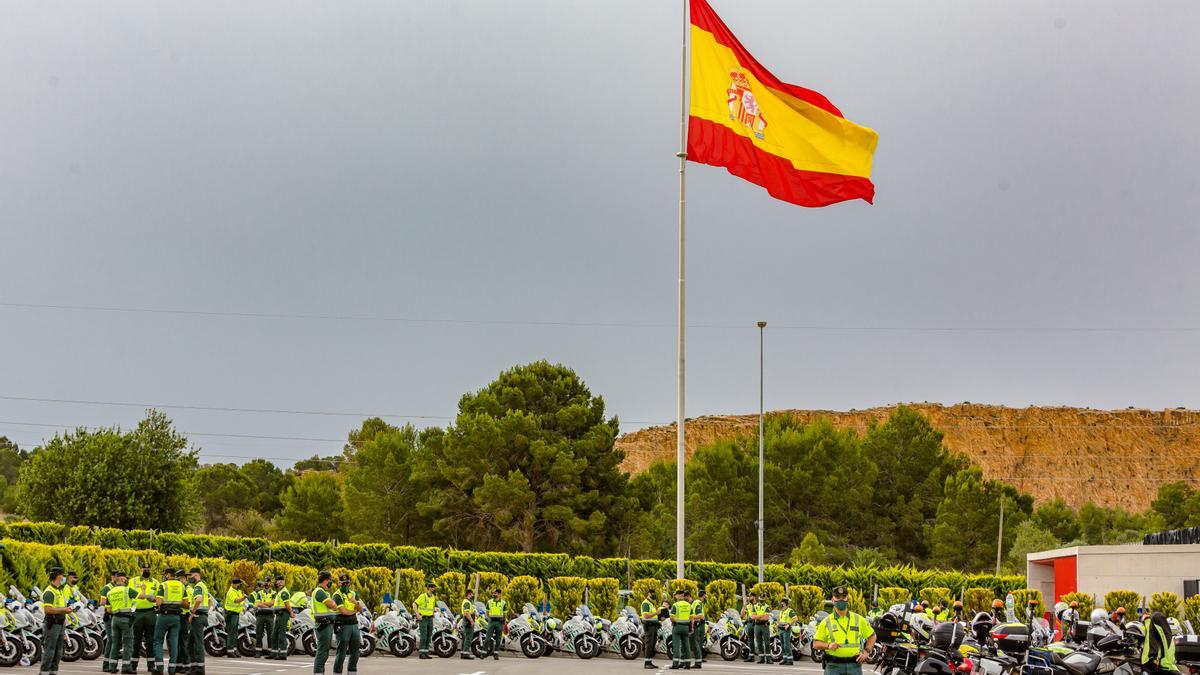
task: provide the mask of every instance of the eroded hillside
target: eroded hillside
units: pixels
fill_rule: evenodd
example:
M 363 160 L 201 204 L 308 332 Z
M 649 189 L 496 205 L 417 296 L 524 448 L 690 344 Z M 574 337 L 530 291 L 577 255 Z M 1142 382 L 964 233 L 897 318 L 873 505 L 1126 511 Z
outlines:
M 1161 410 L 1130 409 L 1111 411 L 1063 407 L 1012 408 L 975 404 L 909 404 L 928 418 L 933 426 L 944 433 L 947 449 L 970 457 L 989 478 L 1003 479 L 1034 495 L 1040 501 L 1059 497 L 1077 507 L 1090 500 L 1098 504 L 1140 510 L 1148 507 L 1160 483 L 1185 479 L 1200 487 L 1200 411 L 1179 409 Z M 616 444 L 626 452 L 625 468 L 632 472 L 641 471 L 656 459 L 673 459 L 675 448 L 675 426 L 652 427 L 621 436 Z M 687 452 L 716 439 L 757 433 L 757 415 L 699 417 L 687 423 Z M 896 406 L 850 411 L 783 411 L 808 419 L 825 416 L 837 427 L 864 429 L 871 420 L 884 420 Z

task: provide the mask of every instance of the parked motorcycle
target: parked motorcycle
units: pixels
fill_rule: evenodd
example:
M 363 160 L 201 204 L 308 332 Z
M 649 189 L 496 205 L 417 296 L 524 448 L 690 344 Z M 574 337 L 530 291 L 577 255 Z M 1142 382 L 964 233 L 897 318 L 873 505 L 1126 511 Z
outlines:
M 375 632 L 379 639 L 393 655 L 401 658 L 409 656 L 416 649 L 418 642 L 418 636 L 413 618 L 401 601 L 393 601 L 388 611 L 376 618 L 374 624 Z
M 636 659 L 643 650 L 643 645 L 640 635 L 640 620 L 635 609 L 631 606 L 625 606 L 620 612 L 617 619 L 609 623 L 604 634 L 604 646 L 605 650 L 617 653 L 626 660 Z
M 548 651 L 544 637 L 538 630 L 538 612 L 532 604 L 526 603 L 519 614 L 507 623 L 503 632 L 499 648 L 502 651 L 519 652 L 527 658 L 538 658 Z M 481 659 L 488 654 L 485 632 L 487 626 L 486 619 L 486 607 L 482 602 L 476 601 L 477 621 L 470 651 L 477 657 Z

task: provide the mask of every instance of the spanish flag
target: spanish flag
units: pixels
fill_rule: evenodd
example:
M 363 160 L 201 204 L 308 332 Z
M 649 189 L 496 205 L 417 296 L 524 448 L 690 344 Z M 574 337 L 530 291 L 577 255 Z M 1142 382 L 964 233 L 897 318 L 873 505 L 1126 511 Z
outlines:
M 765 188 L 773 197 L 802 206 L 817 207 L 852 199 L 873 200 L 874 186 L 870 179 L 873 153 L 878 139 L 876 132 L 845 119 L 840 111 L 820 93 L 781 81 L 761 65 L 743 46 L 705 0 L 690 0 L 690 46 L 691 68 L 687 160 L 726 168 L 730 173 Z

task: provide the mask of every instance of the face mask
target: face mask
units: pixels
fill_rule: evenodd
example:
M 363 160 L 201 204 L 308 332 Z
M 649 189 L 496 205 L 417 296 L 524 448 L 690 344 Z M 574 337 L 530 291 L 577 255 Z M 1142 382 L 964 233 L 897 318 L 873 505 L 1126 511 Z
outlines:
M 151 575 L 150 570 L 143 570 L 141 573 L 141 577 L 145 579 L 150 577 Z
M 835 609 L 839 611 L 844 611 L 848 609 L 848 601 L 844 600 L 840 600 L 834 602 Z
M 340 587 L 342 591 L 348 591 L 350 586 L 349 583 L 345 583 L 340 585 Z

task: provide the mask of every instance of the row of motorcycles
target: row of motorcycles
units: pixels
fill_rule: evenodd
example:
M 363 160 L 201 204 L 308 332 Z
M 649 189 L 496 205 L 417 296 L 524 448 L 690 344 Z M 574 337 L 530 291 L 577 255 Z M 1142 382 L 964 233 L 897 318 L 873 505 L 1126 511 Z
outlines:
M 1010 606 L 1002 620 L 982 611 L 972 619 L 935 622 L 927 614 L 910 612 L 905 605 L 894 606 L 873 621 L 878 638 L 872 659 L 881 675 L 1137 675 L 1141 672 L 1141 651 L 1147 628 L 1137 621 L 1118 624 L 1102 609 L 1094 610 L 1088 621 L 1084 621 L 1071 609 L 1060 603 L 1055 612 L 1062 628 L 1061 634 L 1030 608 L 1024 621 L 1017 621 Z M 1192 675 L 1200 675 L 1200 642 L 1189 623 L 1170 619 L 1178 664 Z
M 498 651 L 517 653 L 527 658 L 537 658 L 558 652 L 587 660 L 609 652 L 631 661 L 644 652 L 646 636 L 639 616 L 633 607 L 623 607 L 615 621 L 595 616 L 587 605 L 578 606 L 571 617 L 565 621 L 538 611 L 533 604 L 525 604 L 520 613 L 505 624 Z M 704 648 L 705 654 L 717 654 L 729 662 L 750 654 L 749 636 L 750 626 L 741 621 L 736 611 L 729 609 L 715 621 L 708 621 Z M 417 645 L 417 622 L 404 605 L 397 601 L 374 621 L 375 634 L 383 645 L 396 656 L 405 657 L 413 653 Z M 466 618 L 455 614 L 442 602 L 437 602 L 430 647 L 431 654 L 445 658 L 461 653 Z M 820 653 L 811 648 L 817 625 L 827 615 L 821 611 L 806 624 L 795 624 L 787 631 L 779 630 L 777 611 L 772 618 L 771 650 L 774 658 L 782 658 L 784 639 L 791 640 L 794 653 L 820 660 Z M 469 651 L 479 659 L 488 654 L 485 632 L 488 624 L 485 605 L 478 601 Z M 674 656 L 671 620 L 666 618 L 655 636 L 657 652 Z

